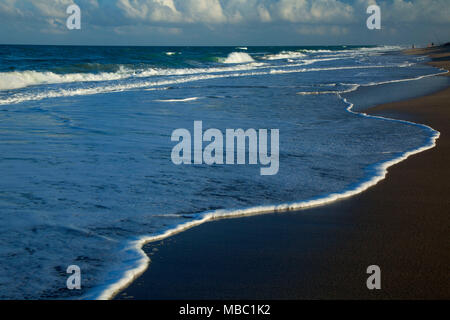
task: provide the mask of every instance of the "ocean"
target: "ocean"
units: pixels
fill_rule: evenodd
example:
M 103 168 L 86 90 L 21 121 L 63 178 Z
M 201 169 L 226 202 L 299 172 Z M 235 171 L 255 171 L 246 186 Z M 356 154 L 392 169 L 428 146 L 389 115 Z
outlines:
M 408 97 L 412 90 L 400 85 L 427 81 L 431 89 L 437 86 L 434 75 L 443 71 L 422 64 L 427 58 L 400 54 L 401 47 L 375 46 L 293 47 L 112 47 L 18 46 L 0 45 L 0 299 L 90 299 L 107 298 L 145 269 L 149 261 L 140 248 L 144 242 L 165 237 L 189 227 L 217 218 L 297 209 L 324 204 L 362 192 L 385 177 L 387 168 L 413 154 L 433 147 L 440 134 L 429 127 L 412 122 L 365 115 L 364 109 L 375 104 Z M 279 169 L 276 175 L 261 175 L 258 165 L 175 165 L 171 159 L 173 130 L 184 128 L 193 131 L 194 121 L 202 121 L 204 129 L 279 129 Z M 81 290 L 68 290 L 66 284 L 69 265 L 78 265 L 81 271 Z M 382 90 L 384 85 L 397 83 L 397 90 Z

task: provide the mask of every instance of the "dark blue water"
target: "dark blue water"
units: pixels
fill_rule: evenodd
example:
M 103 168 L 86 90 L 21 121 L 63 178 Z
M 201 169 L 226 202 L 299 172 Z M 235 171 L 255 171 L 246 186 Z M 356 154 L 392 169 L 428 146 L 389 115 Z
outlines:
M 95 297 L 132 271 L 146 263 L 132 240 L 149 238 L 188 222 L 194 222 L 214 215 L 252 213 L 286 204 L 296 209 L 311 199 L 325 202 L 347 192 L 358 192 L 381 175 L 380 164 L 432 143 L 433 131 L 422 126 L 365 117 L 347 111 L 348 105 L 340 95 L 360 87 L 436 74 L 437 70 L 420 64 L 424 58 L 399 55 L 397 48 L 379 47 L 252 47 L 247 48 L 219 47 L 74 47 L 0 46 L 0 271 L 0 298 L 42 298 Z M 279 172 L 274 176 L 261 176 L 259 165 L 173 165 L 170 152 L 175 144 L 170 138 L 174 129 L 185 128 L 193 132 L 194 121 L 203 121 L 204 129 L 280 129 Z M 66 267 L 73 264 L 81 266 L 83 290 L 74 292 L 66 289 Z

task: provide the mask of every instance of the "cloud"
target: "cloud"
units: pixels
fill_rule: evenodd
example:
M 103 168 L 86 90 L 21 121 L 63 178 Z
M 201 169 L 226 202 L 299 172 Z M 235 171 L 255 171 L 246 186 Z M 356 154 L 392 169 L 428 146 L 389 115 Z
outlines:
M 352 18 L 354 12 L 352 6 L 335 0 L 318 0 L 314 1 L 302 0 L 281 0 L 271 5 L 271 9 L 278 14 L 279 18 L 283 20 L 296 23 L 300 22 L 304 23 L 308 22 L 313 23 L 326 23 L 342 21 L 346 21 Z
M 16 7 L 16 0 L 4 0 L 0 2 L 0 14 L 2 14 L 4 16 L 22 16 L 23 14 L 20 9 L 21 8 Z
M 36 15 L 39 15 L 43 17 L 62 18 L 66 18 L 66 8 L 75 2 L 72 0 L 54 0 L 52 1 L 35 1 L 31 2 L 32 6 L 37 10 L 34 11 Z
M 367 18 L 366 10 L 369 5 L 379 3 L 382 14 L 382 31 L 378 32 L 380 37 L 395 34 L 401 39 L 402 33 L 413 37 L 418 27 L 431 29 L 441 27 L 442 38 L 448 36 L 450 28 L 450 7 L 447 0 L 391 0 L 387 1 L 365 0 L 41 0 L 37 1 L 21 0 L 0 0 L 0 18 L 8 32 L 4 31 L 4 37 L 13 38 L 14 33 L 34 35 L 38 32 L 52 34 L 68 34 L 65 24 L 67 6 L 73 3 L 78 4 L 82 11 L 82 32 L 89 32 L 98 34 L 110 32 L 121 35 L 142 35 L 138 30 L 146 30 L 154 34 L 160 31 L 162 35 L 184 35 L 193 39 L 199 39 L 203 36 L 212 39 L 230 39 L 242 37 L 258 38 L 262 42 L 268 34 L 275 40 L 285 37 L 282 33 L 305 36 L 316 36 L 328 39 L 353 35 L 351 39 L 357 39 L 358 34 L 363 41 L 368 36 L 376 40 L 375 33 L 368 34 L 365 22 Z
M 390 21 L 399 23 L 404 22 L 411 23 L 425 21 L 432 22 L 436 24 L 445 23 L 450 23 L 450 4 L 448 0 L 422 0 L 413 2 L 402 0 L 394 0 L 391 5 L 384 3 L 380 4 L 382 10 L 385 14 L 386 19 Z
M 219 0 L 133 0 L 117 0 L 117 8 L 122 11 L 126 17 L 148 23 L 156 22 L 175 23 L 219 23 L 226 22 L 222 7 Z
M 224 13 L 227 18 L 227 22 L 231 23 L 236 22 L 240 23 L 245 22 L 273 22 L 304 23 L 308 22 L 315 23 L 327 23 L 335 21 L 339 21 L 352 19 L 353 10 L 351 5 L 335 0 L 279 0 L 275 1 L 269 0 L 223 0 Z M 235 19 L 236 16 L 242 17 L 242 19 Z
M 317 24 L 344 24 L 355 23 L 369 5 L 377 2 L 373 0 L 357 0 L 353 1 L 335 0 L 74 0 L 42 0 L 38 1 L 18 0 L 1 0 L 0 5 L 0 14 L 12 16 L 25 16 L 34 20 L 44 20 L 48 18 L 65 18 L 65 8 L 72 3 L 76 3 L 85 11 L 89 10 L 88 16 L 104 15 L 110 17 L 117 26 L 136 22 L 147 24 L 157 23 L 176 24 L 193 24 L 197 23 L 212 24 L 242 24 L 259 22 Z M 391 1 L 379 1 L 382 9 L 383 17 L 390 22 L 407 22 L 432 21 L 438 23 L 450 23 L 450 7 L 447 0 L 418 0 L 414 1 L 398 0 Z M 96 19 L 92 19 L 91 23 L 96 24 Z
M 185 18 L 187 22 L 194 23 L 198 22 L 207 23 L 221 23 L 226 22 L 226 18 L 223 12 L 223 8 L 219 0 L 176 0 L 177 7 L 179 7 Z
M 264 6 L 260 5 L 257 8 L 258 15 L 261 21 L 264 22 L 270 22 L 272 20 L 271 16 L 269 12 Z
M 173 1 L 174 0 L 154 0 L 150 1 L 146 0 L 117 0 L 117 7 L 125 16 L 126 17 L 131 19 L 131 21 L 135 20 L 145 22 L 165 22 L 169 23 L 174 22 L 178 22 L 182 21 L 182 14 L 178 12 Z
M 296 29 L 297 33 L 303 35 L 317 35 L 321 36 L 328 35 L 338 36 L 348 34 L 349 30 L 347 27 L 338 26 L 316 25 L 305 25 Z

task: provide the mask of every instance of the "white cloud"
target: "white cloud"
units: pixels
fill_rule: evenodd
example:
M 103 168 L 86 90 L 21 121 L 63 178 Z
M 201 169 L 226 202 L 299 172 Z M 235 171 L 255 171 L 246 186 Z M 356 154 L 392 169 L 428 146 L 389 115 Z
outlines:
M 91 16 L 96 16 L 94 9 L 112 18 L 111 24 L 131 23 L 137 21 L 150 24 L 154 22 L 163 23 L 181 23 L 232 24 L 262 22 L 272 22 L 322 24 L 344 24 L 353 23 L 365 15 L 365 8 L 377 2 L 373 0 L 355 0 L 351 5 L 341 0 L 41 0 L 37 1 L 21 0 L 0 0 L 0 14 L 6 15 L 27 16 L 33 19 L 60 18 L 65 17 L 65 8 L 72 3 L 76 3 Z M 408 23 L 424 21 L 440 23 L 450 23 L 450 6 L 448 0 L 393 0 L 391 1 L 378 1 L 382 9 L 383 17 L 386 21 Z
M 222 7 L 219 0 L 117 0 L 117 7 L 124 13 L 127 18 L 136 19 L 144 22 L 189 23 L 219 23 L 226 22 L 226 18 L 223 13 Z
M 347 21 L 353 18 L 353 8 L 349 5 L 336 0 L 280 0 L 276 1 L 266 0 L 117 0 L 118 8 L 122 10 L 127 17 L 152 22 L 203 23 L 226 23 L 233 24 L 238 23 L 267 22 L 276 21 L 296 23 L 302 22 L 321 23 L 338 22 L 343 20 Z
M 33 1 L 32 4 L 37 10 L 36 14 L 44 17 L 61 18 L 67 18 L 66 12 L 66 8 L 75 2 L 72 0 L 53 0 L 51 1 Z
M 176 0 L 177 7 L 179 7 L 184 16 L 187 21 L 193 23 L 197 22 L 210 23 L 219 23 L 226 22 L 227 20 L 223 12 L 223 8 L 219 0 Z
M 341 0 L 35 0 L 0 0 L 0 19 L 11 28 L 15 27 L 25 30 L 46 30 L 50 33 L 65 32 L 66 7 L 72 3 L 78 4 L 82 11 L 82 24 L 88 28 L 99 30 L 118 28 L 120 33 L 146 27 L 164 28 L 164 32 L 175 29 L 174 34 L 179 34 L 183 29 L 194 28 L 206 30 L 242 30 L 250 30 L 255 33 L 276 32 L 277 28 L 284 28 L 298 34 L 307 35 L 342 35 L 365 31 L 366 10 L 369 5 L 378 3 L 382 10 L 382 20 L 383 30 L 391 30 L 395 28 L 400 35 L 405 29 L 426 26 L 430 28 L 438 24 L 444 24 L 443 30 L 449 29 L 445 25 L 450 23 L 450 9 L 449 0 L 392 0 L 388 1 L 362 0 L 345 1 Z M 126 26 L 135 27 L 128 30 Z
M 4 0 L 0 2 L 0 13 L 2 13 L 5 15 L 11 15 L 13 16 L 22 15 L 20 8 L 16 7 L 16 0 Z
M 380 5 L 385 18 L 390 21 L 400 23 L 429 22 L 438 23 L 450 23 L 450 1 L 446 0 L 419 0 L 414 2 L 402 0 L 394 0 L 391 5 L 383 2 Z
M 124 13 L 127 18 L 139 20 L 146 22 L 163 22 L 170 23 L 179 22 L 183 21 L 181 13 L 177 11 L 173 0 L 117 0 L 117 7 L 121 13 Z
M 332 0 L 317 0 L 313 1 L 309 0 L 281 0 L 270 5 L 271 10 L 278 15 L 279 19 L 295 23 L 325 23 L 347 21 L 352 19 L 354 12 L 353 7 L 340 1 Z
M 263 5 L 259 5 L 257 9 L 257 10 L 259 17 L 262 22 L 270 22 L 272 20 L 271 16 L 269 12 Z

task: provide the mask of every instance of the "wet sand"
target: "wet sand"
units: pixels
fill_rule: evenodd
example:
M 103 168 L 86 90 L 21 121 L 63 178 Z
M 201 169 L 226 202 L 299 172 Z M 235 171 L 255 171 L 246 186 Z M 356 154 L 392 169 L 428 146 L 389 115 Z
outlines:
M 300 211 L 214 221 L 183 232 L 163 241 L 148 244 L 143 248 L 153 261 L 146 272 L 126 289 L 117 295 L 115 299 L 450 299 L 450 105 L 450 87 L 437 93 L 415 99 L 382 105 L 369 109 L 368 113 L 409 119 L 426 124 L 441 132 L 437 147 L 413 156 L 389 169 L 387 178 L 367 191 L 351 198 L 320 207 Z M 435 48 L 427 51 L 408 51 L 412 54 L 431 54 L 434 66 L 450 68 L 448 49 Z M 366 270 L 369 265 L 380 265 L 382 290 L 369 291 L 366 286 Z

